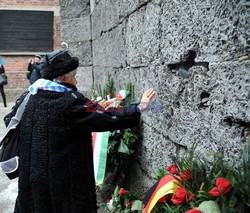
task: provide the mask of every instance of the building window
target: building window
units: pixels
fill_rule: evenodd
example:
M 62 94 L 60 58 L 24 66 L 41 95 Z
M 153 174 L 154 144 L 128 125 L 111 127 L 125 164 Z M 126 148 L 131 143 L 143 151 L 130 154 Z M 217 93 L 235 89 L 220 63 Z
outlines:
M 53 30 L 54 12 L 48 11 L 35 11 L 13 10 L 0 10 L 0 53 L 23 52 L 48 52 L 53 50 Z

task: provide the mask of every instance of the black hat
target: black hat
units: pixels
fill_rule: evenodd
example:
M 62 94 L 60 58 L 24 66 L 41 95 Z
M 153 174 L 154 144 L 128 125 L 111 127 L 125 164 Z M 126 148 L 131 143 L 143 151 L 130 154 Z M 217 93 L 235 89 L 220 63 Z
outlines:
M 47 79 L 53 79 L 68 73 L 75 69 L 79 66 L 79 61 L 77 57 L 71 57 L 67 50 L 60 49 L 47 54 L 45 56 L 42 61 L 41 77 Z

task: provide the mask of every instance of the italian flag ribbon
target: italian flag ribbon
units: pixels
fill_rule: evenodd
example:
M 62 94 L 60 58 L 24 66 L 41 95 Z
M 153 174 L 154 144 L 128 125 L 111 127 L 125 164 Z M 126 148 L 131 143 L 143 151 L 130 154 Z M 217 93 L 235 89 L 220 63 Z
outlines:
M 116 107 L 114 108 L 120 107 L 120 103 L 128 96 L 129 92 L 130 91 L 125 90 L 121 90 L 120 92 L 116 94 L 115 98 L 109 99 L 105 101 L 100 101 L 97 103 L 106 109 L 108 109 L 112 107 Z
M 94 170 L 95 180 L 97 185 L 99 185 L 103 183 L 105 174 L 107 158 L 107 152 L 109 136 L 109 131 L 105 132 L 93 132 L 92 135 L 92 146 L 93 152 Z M 126 98 L 129 93 L 127 90 L 121 90 L 116 96 L 115 98 L 107 100 L 108 101 L 101 101 L 97 103 L 106 109 L 107 109 L 111 107 L 120 107 L 120 103 Z
M 108 131 L 106 132 L 93 132 L 92 135 L 92 139 L 93 155 L 95 180 L 97 185 L 98 185 L 102 184 L 104 179 L 106 167 L 107 153 L 108 141 L 109 137 L 109 133 Z

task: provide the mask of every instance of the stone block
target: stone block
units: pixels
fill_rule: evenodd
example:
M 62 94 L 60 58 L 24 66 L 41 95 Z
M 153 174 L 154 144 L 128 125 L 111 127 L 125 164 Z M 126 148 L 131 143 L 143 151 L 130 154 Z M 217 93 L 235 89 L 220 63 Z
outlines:
M 128 186 L 129 186 L 128 190 L 132 192 L 138 192 L 141 194 L 146 193 L 149 188 L 151 187 L 154 182 L 155 181 L 151 179 L 153 178 L 148 177 L 147 172 L 148 171 L 143 169 L 145 168 L 141 168 L 139 164 L 136 162 L 134 162 L 130 169 L 130 174 L 128 178 Z
M 126 55 L 125 40 L 124 35 L 125 23 L 118 25 L 116 28 L 111 31 L 104 34 L 99 38 L 93 41 L 93 62 L 94 66 L 106 66 L 115 67 L 117 68 L 122 66 L 125 67 L 126 65 Z
M 132 174 L 134 174 L 130 177 L 129 184 L 130 188 L 134 191 L 138 191 L 141 193 L 145 193 L 155 182 L 156 175 L 159 168 L 163 169 L 167 167 L 171 162 L 170 156 L 174 154 L 178 153 L 178 149 L 171 142 L 164 139 L 163 135 L 159 134 L 155 129 L 148 125 L 144 123 L 144 132 L 143 130 L 144 140 L 141 142 L 137 143 L 136 151 L 134 154 L 135 162 L 131 169 Z
M 250 77 L 247 73 L 249 68 L 249 61 L 244 63 L 227 62 L 218 64 L 210 64 L 210 71 L 205 72 L 199 67 L 191 68 L 189 72 L 194 77 L 190 77 L 186 83 L 179 77 L 169 71 L 165 72 L 165 83 L 160 85 L 163 92 L 160 96 L 165 107 L 162 116 L 165 120 L 159 120 L 158 124 L 164 123 L 165 127 L 165 133 L 169 139 L 186 147 L 190 148 L 193 142 L 198 142 L 198 150 L 205 157 L 208 151 L 212 153 L 216 152 L 223 153 L 226 159 L 232 159 L 236 155 L 240 156 L 242 151 L 242 145 L 241 141 L 242 129 L 249 125 L 250 119 L 248 111 L 250 107 L 249 101 L 249 87 L 246 82 L 250 82 Z M 203 105 L 202 101 L 205 93 L 209 100 L 207 105 Z
M 90 15 L 90 1 L 88 0 L 60 0 L 61 12 L 61 16 L 63 20 L 67 19 L 78 18 Z
M 78 57 L 80 66 L 88 66 L 92 65 L 92 53 L 91 42 L 89 41 L 85 41 L 87 42 L 70 43 L 69 46 L 69 48 L 72 54 L 72 56 Z
M 92 14 L 96 6 L 97 2 L 96 1 L 98 0 L 90 0 L 90 13 Z
M 77 87 L 79 91 L 85 95 L 89 95 L 91 91 L 93 88 L 93 74 L 92 67 L 79 67 L 77 71 L 77 73 L 76 78 L 78 82 Z
M 112 4 L 110 1 L 106 0 L 102 0 L 96 5 L 95 9 L 92 14 L 92 25 L 93 23 L 92 33 L 93 39 L 95 39 L 100 36 L 101 36 L 101 33 L 107 31 L 118 24 L 119 20 L 118 16 L 117 15 L 117 0 L 112 0 Z
M 96 2 L 98 3 L 95 8 L 95 9 L 92 14 L 92 19 L 93 27 L 92 29 L 93 39 L 95 39 L 100 36 L 104 32 L 106 32 L 118 25 L 118 24 L 122 22 L 131 14 L 143 5 L 148 2 L 150 1 L 148 0 L 112 0 L 112 2 L 109 0 L 101 0 L 103 1 Z
M 96 4 L 97 4 L 102 0 L 96 0 Z
M 157 5 L 151 3 L 143 7 L 139 10 L 133 13 L 128 19 L 126 34 L 126 40 L 127 60 L 128 64 L 132 67 L 147 66 L 153 61 L 157 60 L 159 58 L 160 48 L 160 28 L 159 23 L 161 8 Z
M 95 90 L 97 86 L 101 86 L 103 88 L 107 82 L 108 78 L 108 76 L 110 73 L 113 78 L 115 82 L 116 80 L 114 79 L 115 69 L 111 67 L 95 67 L 94 65 L 93 70 L 94 82 L 94 86 Z
M 209 2 L 205 1 L 201 2 L 196 0 L 186 4 L 180 1 L 176 1 L 170 4 L 166 2 L 163 5 L 161 20 L 161 29 L 162 33 L 161 44 L 161 51 L 165 61 L 172 61 L 179 60 L 181 54 L 189 49 L 195 48 L 199 53 L 199 57 L 211 61 L 217 61 L 230 60 L 236 53 L 241 55 L 246 47 L 247 40 L 245 33 L 246 30 L 245 25 L 245 20 L 247 12 L 244 5 L 244 1 L 231 1 L 226 4 L 223 0 Z
M 62 39 L 67 43 L 80 42 L 87 41 L 91 40 L 91 34 L 90 17 L 88 16 L 86 17 L 71 19 L 64 20 L 62 23 Z

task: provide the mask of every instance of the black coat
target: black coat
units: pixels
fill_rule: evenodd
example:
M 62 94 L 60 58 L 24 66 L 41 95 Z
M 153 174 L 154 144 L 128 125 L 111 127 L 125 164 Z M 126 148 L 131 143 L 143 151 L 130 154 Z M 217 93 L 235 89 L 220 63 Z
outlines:
M 40 71 L 42 68 L 42 67 L 41 63 L 37 62 L 38 63 L 34 63 L 32 64 L 30 63 L 28 64 L 28 68 L 27 68 L 29 72 L 27 76 L 28 80 L 29 78 L 30 84 L 32 84 L 37 80 L 41 78 L 41 74 Z
M 20 156 L 19 187 L 18 198 L 15 212 L 30 213 L 78 213 L 82 212 L 87 213 L 97 212 L 93 163 L 91 140 L 91 131 L 103 131 L 119 129 L 131 127 L 139 124 L 140 114 L 137 110 L 136 105 L 131 106 L 130 111 L 123 110 L 122 112 L 95 112 L 93 105 L 88 113 L 88 100 L 81 94 L 77 92 L 64 92 L 64 93 L 45 91 L 39 91 L 37 95 L 32 95 L 27 105 L 20 124 Z M 14 113 L 21 100 L 17 104 L 13 111 L 5 119 L 7 124 L 9 119 Z
M 1 63 L 0 66 L 0 74 L 4 74 L 5 73 L 5 69 L 3 65 Z

